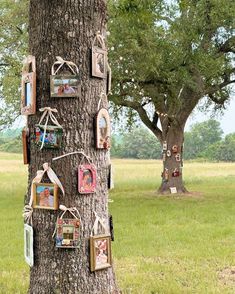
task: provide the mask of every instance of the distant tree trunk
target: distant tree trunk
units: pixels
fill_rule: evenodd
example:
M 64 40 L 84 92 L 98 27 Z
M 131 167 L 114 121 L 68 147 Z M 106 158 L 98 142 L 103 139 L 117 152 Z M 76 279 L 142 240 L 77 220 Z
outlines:
M 65 196 L 59 194 L 59 203 L 69 207 L 76 206 L 80 213 L 83 224 L 83 230 L 81 236 L 81 246 L 77 249 L 63 249 L 55 247 L 55 242 L 52 237 L 58 213 L 50 210 L 34 209 L 33 216 L 35 265 L 31 268 L 29 293 L 35 294 L 52 293 L 68 294 L 119 293 L 115 280 L 113 268 L 109 268 L 91 273 L 89 267 L 89 239 L 94 219 L 93 210 L 102 216 L 108 217 L 108 196 L 107 187 L 108 165 L 108 151 L 95 149 L 93 121 L 96 114 L 100 93 L 105 90 L 105 80 L 90 77 L 90 51 L 93 39 L 97 31 L 104 32 L 106 21 L 106 1 L 96 0 L 85 0 L 63 1 L 31 0 L 29 14 L 29 53 L 36 56 L 37 88 L 37 114 L 29 117 L 29 126 L 31 137 L 31 142 L 28 189 L 29 193 L 32 180 L 45 161 L 50 163 L 53 157 L 70 152 L 76 151 L 82 148 L 87 155 L 91 157 L 97 168 L 97 175 L 98 179 L 97 190 L 96 194 L 80 195 L 77 191 L 77 168 L 81 160 L 81 155 L 68 156 L 52 163 L 52 167 L 61 181 L 65 189 Z M 82 98 L 50 98 L 50 82 L 51 66 L 56 60 L 56 56 L 60 56 L 66 60 L 70 60 L 77 64 L 80 70 L 82 82 Z M 63 127 L 63 146 L 58 150 L 45 149 L 41 151 L 35 146 L 33 137 L 34 127 L 41 115 L 38 110 L 47 106 L 58 109 L 57 119 Z
M 164 157 L 163 164 L 162 183 L 159 189 L 159 193 L 164 194 L 170 194 L 170 188 L 175 187 L 178 193 L 183 193 L 188 192 L 184 186 L 183 181 L 182 171 L 183 155 L 183 129 L 178 126 L 172 126 L 167 134 L 166 138 L 167 150 L 163 150 L 163 159 Z M 173 152 L 174 145 L 178 148 L 177 152 Z M 177 161 L 177 157 L 179 157 L 179 161 Z M 170 154 L 166 153 L 170 151 Z

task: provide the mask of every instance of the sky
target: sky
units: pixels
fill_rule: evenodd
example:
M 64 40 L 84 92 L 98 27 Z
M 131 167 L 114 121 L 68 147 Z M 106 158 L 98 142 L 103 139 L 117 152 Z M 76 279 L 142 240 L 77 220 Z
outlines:
M 222 115 L 218 115 L 212 118 L 219 121 L 221 125 L 221 127 L 224 133 L 224 135 L 235 132 L 235 97 L 232 98 L 230 104 L 227 108 Z M 196 110 L 190 117 L 187 122 L 186 125 L 186 131 L 190 130 L 190 126 L 195 123 L 205 121 L 211 118 L 211 111 L 206 112 L 208 113 L 203 113 L 200 111 Z

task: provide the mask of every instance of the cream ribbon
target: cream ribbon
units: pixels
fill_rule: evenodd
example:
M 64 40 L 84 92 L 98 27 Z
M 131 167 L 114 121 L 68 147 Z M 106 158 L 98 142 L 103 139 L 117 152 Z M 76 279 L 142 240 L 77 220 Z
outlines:
M 95 216 L 96 218 L 93 226 L 91 232 L 91 236 L 94 236 L 99 234 L 99 225 L 100 225 L 104 232 L 104 234 L 109 234 L 109 230 L 107 224 L 107 220 L 104 218 L 100 218 L 96 212 L 94 211 Z
M 107 60 L 107 71 L 109 74 L 108 87 L 107 91 L 108 95 L 110 94 L 111 90 L 112 75 L 112 71 L 110 66 Z
M 83 159 L 85 157 L 90 165 L 91 163 L 92 165 L 92 160 L 89 156 L 85 154 L 83 150 L 78 150 L 78 151 L 67 153 L 63 155 L 53 158 L 52 161 L 54 161 L 70 155 L 76 154 L 80 154 L 83 155 Z
M 52 65 L 51 72 L 52 75 L 56 75 L 63 66 L 66 65 L 68 66 L 74 75 L 77 74 L 79 74 L 79 71 L 77 65 L 74 63 L 73 62 L 64 60 L 62 57 L 58 56 L 56 56 L 57 61 Z M 55 65 L 59 65 L 59 66 L 56 70 L 56 72 L 54 68 Z M 74 69 L 75 67 L 75 71 Z
M 68 208 L 64 205 L 60 205 L 59 208 L 59 209 L 63 211 L 62 212 L 61 217 L 60 215 L 59 219 L 63 219 L 64 214 L 67 212 L 69 212 L 75 219 L 79 219 L 80 223 L 80 227 L 82 231 L 83 229 L 83 225 L 82 223 L 80 214 L 76 207 L 72 207 Z M 55 227 L 55 229 L 53 233 L 52 238 L 54 237 L 56 233 L 57 227 Z M 77 217 L 76 215 L 77 213 Z M 58 218 L 57 219 L 58 221 Z
M 96 35 L 93 41 L 92 46 L 95 46 L 95 43 L 97 40 L 103 50 L 106 50 L 104 39 L 102 35 L 101 36 L 100 32 L 99 30 L 96 34 Z
M 101 103 L 103 98 L 107 100 L 107 95 L 103 92 L 101 92 L 100 96 L 98 97 L 100 97 L 97 108 L 97 113 L 99 111 Z
M 43 148 L 45 139 L 46 132 L 49 119 L 57 126 L 61 128 L 63 128 L 62 127 L 57 120 L 53 113 L 58 113 L 57 109 L 53 109 L 49 107 L 45 107 L 38 110 L 41 112 L 43 112 L 43 113 L 40 119 L 39 124 L 40 125 L 44 119 L 45 117 L 46 121 L 44 125 L 44 130 L 42 144 L 40 148 L 40 151 Z
M 38 170 L 36 176 L 32 181 L 31 188 L 31 192 L 29 204 L 24 207 L 23 216 L 25 220 L 25 222 L 29 223 L 29 221 L 32 225 L 32 216 L 33 210 L 32 206 L 33 202 L 33 184 L 36 183 L 40 183 L 45 173 L 47 173 L 48 177 L 52 183 L 57 184 L 61 190 L 64 196 L 65 194 L 65 192 L 62 184 L 53 170 L 49 165 L 48 163 L 44 163 L 43 166 L 43 170 Z

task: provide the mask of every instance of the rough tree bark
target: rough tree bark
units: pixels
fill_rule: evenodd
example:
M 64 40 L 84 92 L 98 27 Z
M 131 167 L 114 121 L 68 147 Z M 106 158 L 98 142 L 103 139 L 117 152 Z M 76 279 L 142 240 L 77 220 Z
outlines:
M 97 190 L 96 194 L 79 195 L 77 191 L 77 168 L 81 160 L 81 155 L 69 156 L 54 162 L 51 165 L 61 181 L 65 189 L 65 197 L 60 192 L 59 203 L 69 207 L 76 206 L 80 213 L 83 224 L 83 230 L 81 236 L 81 246 L 77 249 L 61 249 L 55 247 L 55 242 L 52 237 L 58 213 L 50 210 L 34 209 L 33 216 L 34 240 L 34 251 L 35 265 L 31 268 L 29 293 L 50 294 L 54 293 L 69 294 L 80 293 L 84 294 L 95 293 L 118 293 L 113 267 L 91 273 L 89 267 L 89 238 L 94 219 L 93 210 L 102 216 L 108 217 L 108 193 L 107 189 L 108 157 L 107 151 L 95 150 L 93 120 L 96 113 L 100 93 L 105 90 L 105 80 L 90 77 L 90 51 L 93 39 L 97 31 L 104 32 L 106 23 L 106 1 L 96 0 L 53 1 L 41 0 L 31 0 L 29 14 L 29 53 L 36 56 L 37 90 L 37 114 L 29 117 L 28 121 L 30 133 L 30 155 L 31 161 L 29 166 L 28 195 L 30 195 L 30 187 L 37 170 L 41 169 L 44 162 L 51 162 L 52 158 L 59 155 L 83 149 L 86 154 L 92 158 L 94 163 L 97 167 L 97 173 L 98 179 Z M 56 61 L 56 56 L 60 56 L 66 60 L 70 60 L 77 64 L 80 70 L 82 83 L 82 93 L 81 98 L 50 98 L 50 82 L 51 66 Z M 41 151 L 35 146 L 33 137 L 34 127 L 40 117 L 39 108 L 49 106 L 58 110 L 57 119 L 63 127 L 63 145 L 61 149 L 57 150 L 44 149 Z

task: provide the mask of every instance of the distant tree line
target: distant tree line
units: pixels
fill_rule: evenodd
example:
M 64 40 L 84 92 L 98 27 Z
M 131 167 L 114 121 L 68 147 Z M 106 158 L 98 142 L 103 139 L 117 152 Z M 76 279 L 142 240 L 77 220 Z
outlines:
M 223 132 L 218 121 L 212 119 L 199 123 L 195 123 L 188 132 L 185 132 L 184 143 L 184 159 L 188 160 L 201 158 L 206 160 L 225 161 L 235 161 L 235 133 L 228 134 L 223 138 Z M 146 128 L 142 127 L 135 127 L 130 131 L 123 133 L 113 134 L 112 141 L 111 156 L 118 158 L 151 159 L 161 159 L 162 153 L 160 144 Z M 13 130 L 9 130 L 0 134 L 0 151 L 18 153 L 22 153 L 21 132 L 20 128 Z

